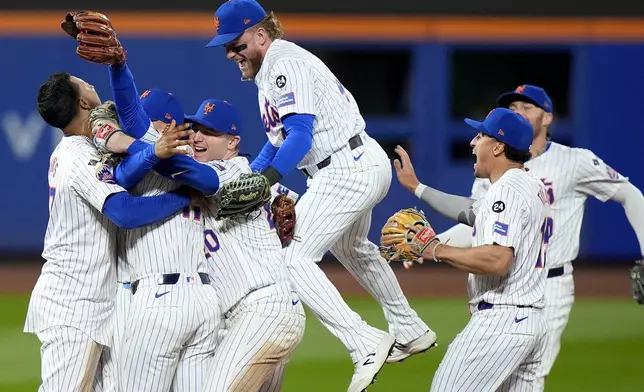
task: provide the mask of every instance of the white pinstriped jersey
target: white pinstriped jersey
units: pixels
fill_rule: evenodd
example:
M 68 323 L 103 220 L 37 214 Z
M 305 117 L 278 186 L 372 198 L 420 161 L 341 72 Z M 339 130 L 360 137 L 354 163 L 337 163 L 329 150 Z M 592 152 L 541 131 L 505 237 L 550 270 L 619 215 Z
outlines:
M 127 230 L 124 243 L 119 245 L 125 247 L 126 253 L 126 259 L 130 269 L 131 281 L 150 275 L 183 272 L 187 273 L 196 272 L 205 272 L 205 266 L 203 238 L 204 227 L 203 223 L 202 208 L 197 202 L 193 202 L 190 206 L 173 216 L 162 221 L 140 228 Z M 178 185 L 174 182 L 154 172 L 150 172 L 132 189 L 132 193 L 139 196 L 153 196 L 169 192 L 176 189 Z M 158 132 L 151 126 L 142 140 L 153 143 L 158 137 Z
M 70 326 L 78 328 L 103 345 L 109 344 L 111 329 L 110 319 L 115 292 L 116 233 L 118 228 L 102 214 L 103 204 L 109 195 L 125 191 L 121 186 L 98 180 L 96 167 L 101 157 L 91 141 L 83 136 L 68 136 L 63 138 L 51 155 L 48 180 L 49 184 L 49 204 L 50 214 L 44 240 L 43 257 L 46 261 L 31 296 L 24 332 L 37 332 L 53 326 Z
M 256 289 L 280 282 L 286 282 L 288 277 L 283 260 L 281 243 L 275 231 L 267 207 L 246 218 L 215 220 L 212 212 L 206 213 L 206 252 L 213 283 L 218 293 L 221 309 L 226 312 L 250 292 Z M 229 160 L 218 160 L 207 163 L 217 171 L 221 184 L 236 179 L 243 173 L 252 173 L 247 159 L 242 157 L 236 157 Z M 209 207 L 215 208 L 214 204 Z
M 473 207 L 476 217 L 473 233 L 472 247 L 495 244 L 514 248 L 514 260 L 507 275 L 502 277 L 498 276 L 469 274 L 468 289 L 470 304 L 474 306 L 482 301 L 497 305 L 526 305 L 542 308 L 544 304 L 544 288 L 547 274 L 543 267 L 548 241 L 543 239 L 542 228 L 548 225 L 548 203 L 546 190 L 543 184 L 521 169 L 510 169 L 496 182 L 492 184 L 484 197 L 476 201 Z
M 347 145 L 350 138 L 364 131 L 365 123 L 355 100 L 351 94 L 320 59 L 308 51 L 289 41 L 278 39 L 273 42 L 268 50 L 255 80 L 258 87 L 258 96 L 260 109 L 266 133 L 272 145 L 278 147 L 282 144 L 285 134 L 280 119 L 290 113 L 312 114 L 316 116 L 313 126 L 313 140 L 311 149 L 298 165 L 300 169 L 320 162 Z
M 620 184 L 628 180 L 605 163 L 592 152 L 586 149 L 568 147 L 549 141 L 546 151 L 525 164 L 532 176 L 542 181 L 546 186 L 551 206 L 553 222 L 552 235 L 549 242 L 548 259 L 548 268 L 555 268 L 575 259 L 579 253 L 580 235 L 585 205 L 588 195 L 593 196 L 603 202 L 613 197 L 619 188 Z M 472 198 L 478 199 L 484 196 L 490 185 L 489 180 L 476 179 L 472 191 Z

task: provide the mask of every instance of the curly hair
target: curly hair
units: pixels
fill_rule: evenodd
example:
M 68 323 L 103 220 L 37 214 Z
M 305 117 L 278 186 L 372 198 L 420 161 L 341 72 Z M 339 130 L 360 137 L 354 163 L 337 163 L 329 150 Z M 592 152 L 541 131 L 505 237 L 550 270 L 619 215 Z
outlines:
M 264 18 L 261 22 L 254 26 L 255 29 L 262 28 L 266 31 L 270 39 L 274 40 L 282 38 L 284 35 L 284 30 L 280 22 L 274 13 L 271 10 Z

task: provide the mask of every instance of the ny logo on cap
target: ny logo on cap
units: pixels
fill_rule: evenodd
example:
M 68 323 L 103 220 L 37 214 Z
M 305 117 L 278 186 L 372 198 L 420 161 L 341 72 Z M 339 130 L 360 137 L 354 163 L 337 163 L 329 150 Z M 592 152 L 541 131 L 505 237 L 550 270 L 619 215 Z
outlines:
M 152 92 L 149 90 L 147 90 L 143 92 L 140 97 L 142 99 L 147 97 Z
M 525 85 L 521 85 L 516 88 L 515 92 L 520 94 L 524 91 L 526 87 Z
M 214 110 L 215 106 L 213 103 L 209 102 L 208 102 L 204 108 L 204 115 L 207 115 Z
M 219 30 L 220 22 L 219 23 L 219 18 L 218 16 L 214 16 L 214 23 L 216 30 Z

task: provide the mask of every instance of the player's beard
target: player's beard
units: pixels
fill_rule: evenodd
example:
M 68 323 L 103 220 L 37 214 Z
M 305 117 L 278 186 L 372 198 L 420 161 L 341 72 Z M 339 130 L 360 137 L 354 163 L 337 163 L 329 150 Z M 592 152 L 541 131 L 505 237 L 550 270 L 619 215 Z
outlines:
M 242 71 L 242 81 L 249 81 L 253 80 L 259 71 L 261 66 L 262 62 L 261 58 L 257 58 L 245 57 L 246 68 L 246 72 Z

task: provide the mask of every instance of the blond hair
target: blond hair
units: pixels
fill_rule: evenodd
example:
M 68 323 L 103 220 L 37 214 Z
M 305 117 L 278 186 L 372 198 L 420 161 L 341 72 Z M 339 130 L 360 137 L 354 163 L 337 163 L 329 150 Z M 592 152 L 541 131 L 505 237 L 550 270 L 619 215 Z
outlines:
M 274 13 L 271 10 L 264 18 L 261 22 L 254 26 L 255 29 L 262 28 L 266 31 L 270 39 L 274 40 L 282 38 L 284 34 L 284 31 L 280 22 Z

